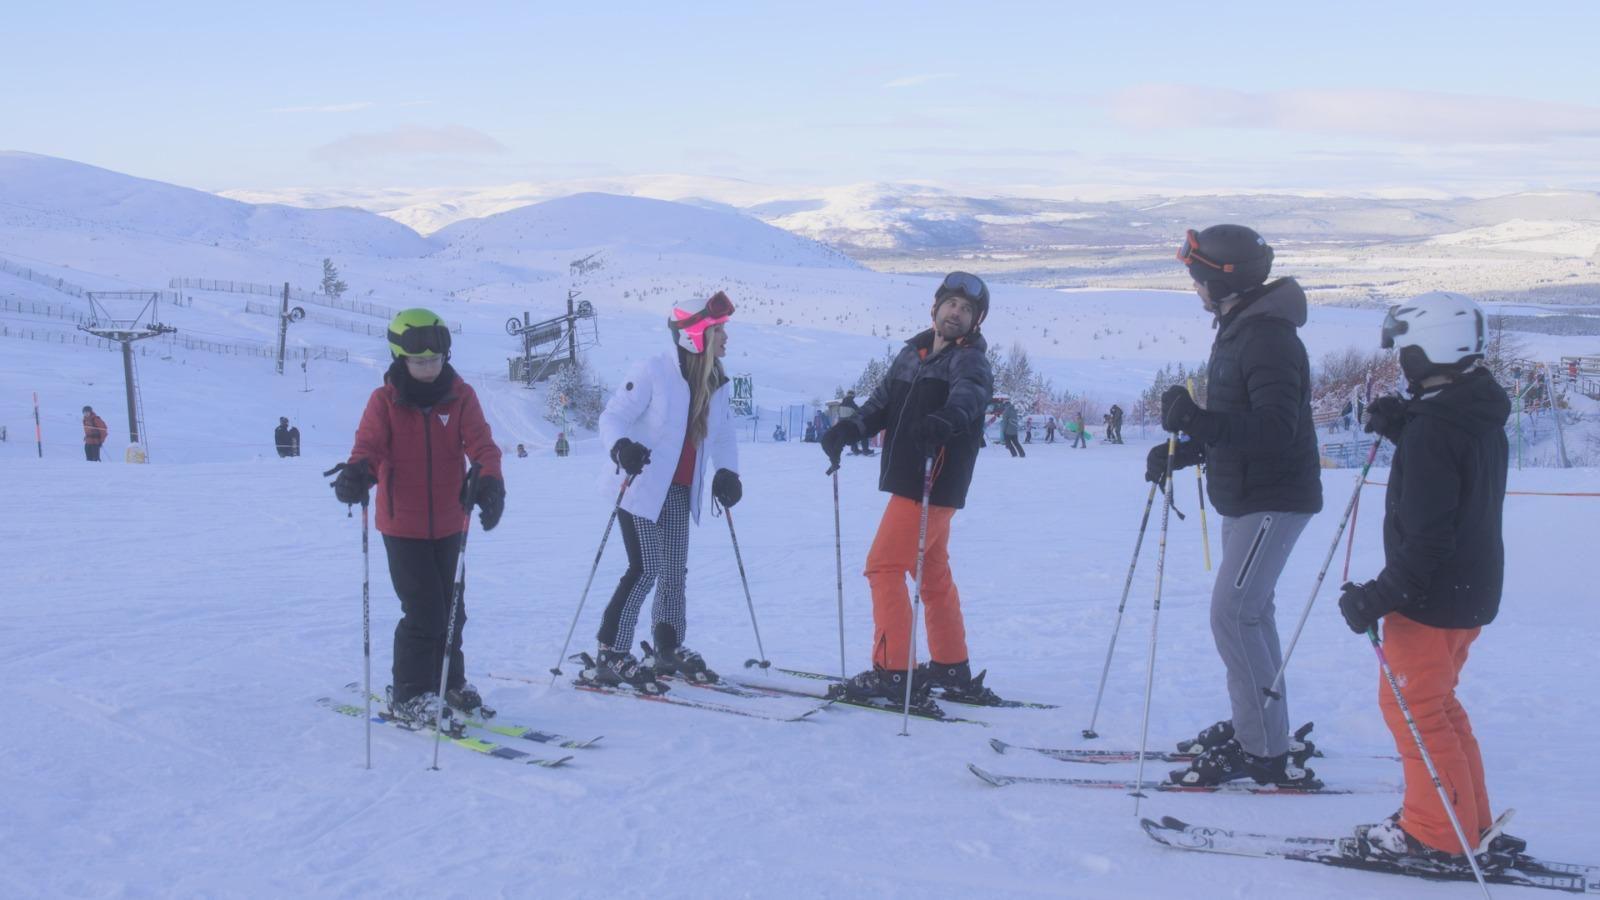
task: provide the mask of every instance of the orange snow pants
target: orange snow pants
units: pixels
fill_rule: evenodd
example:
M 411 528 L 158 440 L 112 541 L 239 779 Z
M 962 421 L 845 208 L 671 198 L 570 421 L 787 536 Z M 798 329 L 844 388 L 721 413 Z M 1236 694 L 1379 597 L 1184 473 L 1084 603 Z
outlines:
M 1383 649 L 1467 839 L 1476 842 L 1492 821 L 1480 751 L 1469 721 L 1454 692 L 1469 649 L 1481 629 L 1443 629 L 1420 624 L 1399 614 L 1391 614 L 1383 620 Z M 1400 824 L 1403 830 L 1426 846 L 1452 853 L 1471 852 L 1463 850 L 1391 688 L 1380 672 L 1379 698 L 1382 711 L 1403 762 L 1405 782 L 1404 804 Z
M 907 665 L 912 618 L 912 605 L 906 579 L 915 579 L 921 508 L 920 502 L 897 496 L 891 496 L 867 557 L 865 571 L 872 592 L 875 632 L 871 659 L 875 667 L 903 671 Z M 948 541 L 955 508 L 930 505 L 923 571 L 922 599 L 928 644 L 932 658 L 937 662 L 954 664 L 968 660 L 959 595 L 949 566 Z

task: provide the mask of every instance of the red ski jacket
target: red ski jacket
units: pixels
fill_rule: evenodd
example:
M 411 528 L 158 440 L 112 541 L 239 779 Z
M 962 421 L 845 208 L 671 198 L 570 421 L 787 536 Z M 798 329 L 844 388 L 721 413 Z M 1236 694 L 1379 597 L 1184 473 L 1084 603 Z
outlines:
M 458 378 L 444 397 L 427 412 L 405 402 L 396 386 L 387 383 L 372 392 L 360 422 L 350 460 L 368 460 L 377 478 L 376 526 L 382 534 L 406 538 L 435 539 L 462 533 L 466 519 L 459 497 L 466 470 L 463 455 L 482 466 L 481 475 L 503 478 L 500 453 L 473 388 Z

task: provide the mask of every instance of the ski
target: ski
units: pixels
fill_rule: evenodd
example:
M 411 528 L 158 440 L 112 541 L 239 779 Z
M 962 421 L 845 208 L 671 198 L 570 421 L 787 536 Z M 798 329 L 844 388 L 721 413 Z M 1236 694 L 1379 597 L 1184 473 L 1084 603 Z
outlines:
M 586 739 L 575 738 L 557 733 L 547 732 L 527 726 L 499 722 L 498 715 L 493 722 L 486 721 L 474 716 L 469 716 L 464 721 L 466 725 L 482 729 L 501 736 L 517 738 L 543 744 L 550 744 L 566 749 L 587 749 L 599 741 L 602 736 Z M 372 693 L 371 698 L 373 704 L 388 705 L 385 698 Z M 346 689 L 360 696 L 361 692 L 359 685 L 353 682 L 346 685 Z
M 1004 754 L 1014 750 L 1028 751 L 1062 761 L 1096 764 L 1111 764 L 1137 761 L 1140 753 L 1136 750 L 1085 748 L 1059 748 L 1013 745 L 998 739 L 989 739 L 990 746 L 998 753 Z M 1188 763 L 1194 760 L 1197 754 L 1169 751 L 1147 750 L 1143 757 L 1148 761 L 1171 763 Z M 1399 756 L 1375 754 L 1376 755 L 1336 756 L 1333 759 L 1365 759 L 1399 761 Z M 1326 754 L 1318 749 L 1313 758 L 1326 758 Z
M 625 696 L 647 701 L 725 713 L 750 718 L 781 722 L 795 722 L 804 721 L 828 704 L 823 703 L 794 716 L 774 715 L 717 703 L 686 699 L 675 695 L 661 694 L 646 694 L 630 688 L 614 687 L 574 679 L 571 683 L 577 689 L 593 693 L 617 696 Z
M 996 708 L 1058 709 L 1059 705 L 1039 702 L 1008 700 L 1002 700 L 997 703 L 981 703 L 958 699 L 941 693 L 936 695 L 936 699 L 966 706 Z M 845 680 L 835 675 L 771 666 L 769 670 L 804 679 L 838 683 Z M 746 668 L 759 667 L 759 662 L 753 659 L 745 661 Z
M 1192 825 L 1169 816 L 1157 821 L 1142 819 L 1141 826 L 1152 839 L 1177 849 L 1250 857 L 1287 859 L 1366 871 L 1435 880 L 1474 881 L 1471 869 L 1417 860 L 1377 860 L 1359 855 L 1356 837 L 1330 838 L 1256 834 Z M 1511 865 L 1484 868 L 1485 880 L 1491 883 L 1557 890 L 1580 894 L 1600 894 L 1600 866 L 1551 862 L 1517 853 Z
M 899 715 L 903 715 L 905 711 L 903 704 L 885 699 L 881 702 L 852 700 L 846 697 L 831 697 L 800 690 L 776 686 L 755 684 L 748 682 L 735 682 L 741 687 L 782 695 L 820 700 L 830 704 L 871 710 Z M 923 708 L 911 706 L 910 715 L 920 719 L 945 723 L 976 725 L 989 728 L 989 723 L 978 720 L 949 716 L 937 707 Z
M 1018 784 L 1033 784 L 1122 790 L 1126 791 L 1149 790 L 1160 792 L 1186 793 L 1291 795 L 1354 794 L 1400 792 L 1401 788 L 1393 786 L 1366 788 L 1303 788 L 1260 785 L 1250 782 L 1232 782 L 1211 786 L 1187 786 L 1165 781 L 1147 781 L 1136 783 L 1130 779 L 1112 779 L 1007 775 L 992 773 L 974 764 L 969 764 L 968 768 L 976 777 L 997 788 Z
M 572 759 L 571 755 L 553 759 L 540 758 L 524 751 L 468 736 L 457 737 L 447 734 L 440 734 L 441 739 L 474 752 L 493 757 L 548 768 L 554 768 L 562 766 Z M 317 700 L 317 704 L 342 715 L 360 719 L 366 715 L 364 708 L 325 697 Z M 412 729 L 384 712 L 374 711 L 372 722 L 386 725 L 405 732 L 432 737 L 432 729 Z

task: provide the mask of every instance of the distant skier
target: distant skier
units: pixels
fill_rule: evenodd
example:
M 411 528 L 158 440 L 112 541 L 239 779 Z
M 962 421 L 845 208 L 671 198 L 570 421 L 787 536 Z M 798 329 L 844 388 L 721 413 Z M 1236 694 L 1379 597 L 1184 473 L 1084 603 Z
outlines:
M 1396 447 L 1387 489 L 1383 530 L 1385 563 L 1375 580 L 1345 584 L 1339 605 L 1349 627 L 1359 635 L 1381 623 L 1384 651 L 1469 842 L 1476 842 L 1492 820 L 1479 745 L 1454 689 L 1480 628 L 1495 620 L 1501 599 L 1504 571 L 1502 516 L 1508 465 L 1508 443 L 1503 429 L 1511 408 L 1507 393 L 1484 367 L 1485 317 L 1475 301 L 1459 294 L 1433 292 L 1392 307 L 1383 325 L 1381 346 L 1396 348 L 1412 400 L 1389 395 L 1371 403 L 1366 430 L 1390 440 Z M 1387 681 L 1380 674 L 1379 703 L 1404 765 L 1406 791 L 1402 811 L 1381 823 L 1356 829 L 1363 850 L 1377 857 L 1416 857 L 1465 865 L 1462 848 Z M 1523 842 L 1505 837 L 1498 848 L 1511 848 Z
M 570 444 L 564 432 L 559 432 L 553 448 L 556 456 L 559 458 L 566 458 L 570 453 Z
M 1107 443 L 1123 444 L 1122 426 L 1125 413 L 1119 405 L 1113 404 L 1110 410 L 1110 425 L 1107 436 Z
M 1161 397 L 1162 428 L 1185 435 L 1171 464 L 1176 469 L 1206 461 L 1208 494 L 1222 517 L 1223 552 L 1212 594 L 1210 620 L 1216 646 L 1226 669 L 1232 717 L 1207 728 L 1191 743 L 1205 748 L 1188 769 L 1172 772 L 1172 781 L 1188 785 L 1212 785 L 1248 777 L 1261 784 L 1313 785 L 1314 773 L 1303 767 L 1310 743 L 1298 743 L 1292 756 L 1286 685 L 1280 688 L 1281 699 L 1268 704 L 1264 689 L 1271 685 L 1282 663 L 1274 612 L 1274 587 L 1302 530 L 1322 505 L 1320 460 L 1310 404 L 1311 377 L 1307 355 L 1296 329 L 1306 322 L 1306 295 L 1292 277 L 1266 283 L 1273 259 L 1273 249 L 1251 228 L 1227 224 L 1189 232 L 1177 256 L 1185 263 L 1204 308 L 1216 316 L 1216 332 L 1207 368 L 1208 407 L 1200 408 L 1183 385 L 1172 385 Z M 1165 441 L 1149 451 L 1146 479 L 1161 485 L 1168 463 Z
M 86 461 L 101 461 L 101 450 L 109 435 L 109 430 L 104 420 L 94 412 L 91 406 L 85 405 L 82 410 L 83 415 L 82 420 L 84 431 L 84 448 Z
M 291 426 L 287 417 L 280 417 L 278 425 L 274 433 L 275 445 L 279 458 L 294 457 L 300 456 L 300 433 L 297 427 Z
M 708 482 L 713 500 L 731 509 L 742 497 L 737 448 L 729 401 L 729 381 L 721 362 L 727 343 L 725 324 L 735 311 L 732 301 L 719 290 L 694 313 L 675 307 L 667 324 L 674 348 L 638 364 L 605 407 L 598 425 L 603 444 L 611 446 L 607 490 L 615 498 L 626 474 L 633 479 L 623 495 L 617 519 L 629 563 L 604 613 L 597 637 L 596 669 L 586 669 L 582 677 L 607 685 L 626 685 L 651 694 L 666 690 L 657 675 L 677 675 L 699 681 L 718 681 L 699 653 L 687 647 L 686 572 L 690 519 L 698 523 Z M 642 661 L 631 652 L 635 625 L 644 600 L 655 589 L 651 612 L 653 645 Z
M 1074 442 L 1071 448 L 1087 448 L 1086 425 L 1081 407 L 1080 407 L 1075 413 L 1074 423 L 1076 432 Z
M 839 405 L 839 420 L 858 416 L 860 408 L 856 399 L 856 392 L 852 390 L 847 390 Z M 851 445 L 851 453 L 855 455 L 865 455 L 870 456 L 875 455 L 868 444 L 868 437 L 864 437 Z
M 524 443 L 518 443 L 516 446 L 516 456 L 519 458 L 527 458 L 529 454 L 528 453 Z
M 1004 402 L 1001 414 L 1001 424 L 1004 443 L 1013 458 L 1025 457 L 1026 453 L 1018 439 L 1019 435 L 1018 413 L 1014 405 L 1009 399 Z
M 1024 444 L 1032 444 L 1034 423 L 1032 416 L 1027 416 L 1024 422 Z
M 822 436 L 822 448 L 836 468 L 845 447 L 883 429 L 879 488 L 891 495 L 866 560 L 865 573 L 871 587 L 875 630 L 871 651 L 872 667 L 844 683 L 843 690 L 851 698 L 902 700 L 911 677 L 915 703 L 926 703 L 929 688 L 939 686 L 949 695 L 984 701 L 995 697 L 971 671 L 959 596 L 950 568 L 948 546 L 952 517 L 964 505 L 974 468 L 985 408 L 992 393 L 992 374 L 980 328 L 989 310 L 989 292 L 979 277 L 952 271 L 936 290 L 931 311 L 932 327 L 908 340 L 856 418 L 842 420 Z M 933 484 L 929 501 L 922 595 L 931 660 L 913 675 L 908 669 L 912 604 L 905 582 L 916 570 L 925 463 L 931 459 Z
M 381 532 L 394 589 L 401 602 L 402 616 L 395 629 L 389 709 L 399 720 L 431 728 L 439 708 L 438 690 L 445 657 L 447 624 L 467 511 L 477 505 L 483 530 L 493 530 L 503 514 L 505 494 L 500 454 L 475 392 L 448 363 L 451 340 L 446 323 L 428 309 L 414 308 L 399 312 L 387 328 L 392 361 L 381 386 L 372 392 L 362 416 L 350 456 L 332 486 L 340 503 L 364 503 L 373 484 L 383 485 L 377 493 L 376 528 Z M 457 610 L 445 701 L 451 709 L 471 716 L 482 708 L 482 697 L 467 680 L 461 642 L 466 618 L 464 598 Z M 474 495 L 464 498 L 466 461 L 481 466 Z
M 1046 443 L 1053 443 L 1055 438 L 1056 428 L 1056 421 L 1054 416 L 1050 416 L 1045 423 L 1045 427 Z

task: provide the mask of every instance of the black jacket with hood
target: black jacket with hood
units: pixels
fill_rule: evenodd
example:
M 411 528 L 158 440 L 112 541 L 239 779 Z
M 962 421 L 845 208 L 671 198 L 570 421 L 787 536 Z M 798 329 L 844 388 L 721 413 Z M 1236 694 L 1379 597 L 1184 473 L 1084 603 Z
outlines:
M 1209 361 L 1206 406 L 1215 439 L 1205 445 L 1208 493 L 1215 507 L 1225 516 L 1236 517 L 1259 512 L 1320 512 L 1322 505 L 1320 458 L 1310 404 L 1311 376 L 1307 353 L 1296 331 L 1307 319 L 1307 298 L 1294 278 L 1282 278 L 1245 293 L 1240 303 L 1219 321 Z
M 886 431 L 880 461 L 880 489 L 921 503 L 924 454 L 913 435 L 916 424 L 928 414 L 940 410 L 955 426 L 955 434 L 935 458 L 930 505 L 963 508 L 980 445 L 984 413 L 993 392 L 993 377 L 982 334 L 974 332 L 929 359 L 935 333 L 929 329 L 908 340 L 855 419 L 864 437 Z
M 1377 579 L 1377 588 L 1409 619 L 1437 628 L 1473 628 L 1490 623 L 1497 615 L 1503 583 L 1502 513 L 1508 466 L 1508 442 L 1503 429 L 1511 408 L 1508 395 L 1487 370 L 1479 369 L 1409 404 L 1387 487 L 1384 529 L 1385 566 Z

